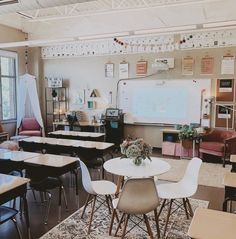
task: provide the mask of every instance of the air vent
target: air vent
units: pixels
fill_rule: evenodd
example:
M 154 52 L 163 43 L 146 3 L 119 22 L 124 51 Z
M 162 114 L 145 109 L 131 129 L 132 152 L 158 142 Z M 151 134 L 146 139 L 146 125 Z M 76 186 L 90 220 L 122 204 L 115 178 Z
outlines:
M 0 0 L 0 6 L 5 5 L 17 3 L 19 3 L 19 1 L 17 0 Z

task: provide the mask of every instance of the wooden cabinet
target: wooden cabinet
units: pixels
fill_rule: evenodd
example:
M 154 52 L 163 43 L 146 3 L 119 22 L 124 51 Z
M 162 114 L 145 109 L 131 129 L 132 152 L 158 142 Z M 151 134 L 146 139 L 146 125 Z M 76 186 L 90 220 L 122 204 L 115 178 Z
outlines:
M 173 156 L 183 158 L 192 158 L 193 154 L 193 150 L 195 155 L 199 154 L 195 148 L 195 141 L 191 141 L 190 144 L 184 144 L 187 142 L 181 142 L 178 136 L 179 132 L 180 131 L 173 128 L 171 128 L 161 129 L 162 133 L 162 140 L 163 138 L 162 147 L 162 155 Z

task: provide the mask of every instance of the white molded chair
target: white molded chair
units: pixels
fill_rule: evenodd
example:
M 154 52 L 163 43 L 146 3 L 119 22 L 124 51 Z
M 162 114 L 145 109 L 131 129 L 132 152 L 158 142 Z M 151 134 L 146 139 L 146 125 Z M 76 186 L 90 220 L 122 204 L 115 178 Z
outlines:
M 188 220 L 189 216 L 193 217 L 193 213 L 190 202 L 189 203 L 188 197 L 189 197 L 193 196 L 196 192 L 198 187 L 198 178 L 200 169 L 202 162 L 203 161 L 199 158 L 194 157 L 189 163 L 185 172 L 184 176 L 180 181 L 176 183 L 172 183 L 164 184 L 157 185 L 157 189 L 159 197 L 164 200 L 163 201 L 163 202 L 160 210 L 158 216 L 160 215 L 168 199 L 169 203 L 169 207 L 167 215 L 167 217 L 163 234 L 163 238 L 165 235 L 167 229 L 168 223 L 171 213 L 172 204 L 176 202 L 174 200 L 178 199 L 182 199 L 183 203 L 183 204 L 176 203 L 178 207 L 178 208 L 183 206 L 186 214 Z
M 112 201 L 113 205 L 113 212 L 109 231 L 109 235 L 111 235 L 114 219 L 117 215 L 117 210 L 123 213 L 119 222 L 115 235 L 116 236 L 121 225 L 123 221 L 125 221 L 121 239 L 124 238 L 126 234 L 126 230 L 129 218 L 133 215 L 142 215 L 146 225 L 148 233 L 150 238 L 154 238 L 149 222 L 148 218 L 146 214 L 150 212 L 154 211 L 155 220 L 156 224 L 158 238 L 160 237 L 159 222 L 157 212 L 157 208 L 159 204 L 159 200 L 157 192 L 155 183 L 153 178 L 131 178 L 126 181 L 122 190 L 120 196 Z M 140 227 L 139 224 L 141 222 L 139 217 L 140 222 L 135 224 Z
M 82 173 L 82 183 L 85 190 L 87 191 L 88 195 L 86 202 L 84 206 L 83 211 L 81 217 L 82 218 L 89 203 L 92 203 L 92 208 L 88 229 L 88 234 L 90 233 L 93 216 L 94 214 L 96 201 L 98 196 L 105 196 L 105 199 L 108 207 L 109 213 L 111 213 L 111 209 L 109 203 L 110 202 L 111 204 L 112 200 L 111 195 L 113 195 L 116 193 L 117 187 L 114 183 L 106 180 L 92 181 L 87 167 L 81 160 L 79 160 Z

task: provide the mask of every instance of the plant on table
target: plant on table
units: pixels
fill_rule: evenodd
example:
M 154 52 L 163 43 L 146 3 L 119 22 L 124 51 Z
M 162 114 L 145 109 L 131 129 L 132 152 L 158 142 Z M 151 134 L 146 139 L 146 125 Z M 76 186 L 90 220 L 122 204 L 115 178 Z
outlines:
M 143 139 L 141 138 L 134 140 L 127 138 L 127 139 L 123 141 L 123 142 L 120 146 L 122 155 L 121 158 L 132 158 L 135 165 L 140 165 L 144 159 L 145 160 L 147 157 L 151 162 L 151 160 L 150 156 L 152 152 L 152 148 L 149 144 L 145 143 Z
M 198 140 L 200 139 L 200 135 L 196 129 L 188 125 L 183 125 L 180 130 L 179 134 L 178 135 L 179 139 L 183 142 L 189 142 L 188 144 L 186 143 L 182 144 L 187 148 L 191 146 L 188 145 L 192 145 L 192 141 L 194 140 Z

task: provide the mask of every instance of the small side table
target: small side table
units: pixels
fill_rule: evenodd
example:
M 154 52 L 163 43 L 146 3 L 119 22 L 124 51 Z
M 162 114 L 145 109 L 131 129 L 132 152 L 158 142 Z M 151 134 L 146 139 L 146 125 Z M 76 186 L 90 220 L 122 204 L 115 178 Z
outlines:
M 9 140 L 9 134 L 6 132 L 1 132 L 0 135 L 0 143 L 5 141 Z
M 228 202 L 230 202 L 230 212 L 232 212 L 232 201 L 236 201 L 236 173 L 235 173 L 230 172 L 226 173 L 224 178 L 223 183 L 225 187 L 225 196 L 223 204 L 223 211 L 227 211 Z
M 232 163 L 232 167 L 231 172 L 236 172 L 236 155 L 230 155 L 230 162 Z

